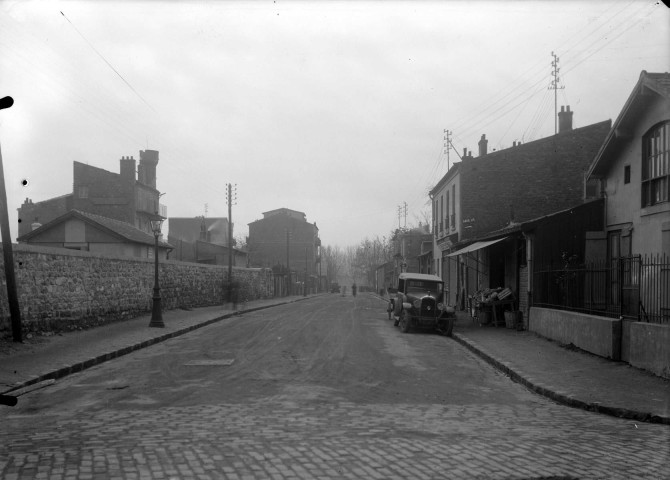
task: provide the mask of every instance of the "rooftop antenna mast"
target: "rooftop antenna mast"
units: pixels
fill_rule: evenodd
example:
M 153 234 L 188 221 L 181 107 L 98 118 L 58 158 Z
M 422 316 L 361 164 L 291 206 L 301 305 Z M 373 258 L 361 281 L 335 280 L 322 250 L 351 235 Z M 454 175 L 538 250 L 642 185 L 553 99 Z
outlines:
M 560 78 L 558 75 L 560 69 L 558 66 L 559 61 L 559 57 L 552 51 L 553 60 L 551 64 L 553 68 L 551 75 L 552 75 L 553 79 L 548 89 L 550 90 L 554 89 L 555 105 L 555 113 L 554 117 L 555 123 L 555 135 L 558 131 L 557 118 L 557 90 L 566 88 L 563 86 L 559 86 Z

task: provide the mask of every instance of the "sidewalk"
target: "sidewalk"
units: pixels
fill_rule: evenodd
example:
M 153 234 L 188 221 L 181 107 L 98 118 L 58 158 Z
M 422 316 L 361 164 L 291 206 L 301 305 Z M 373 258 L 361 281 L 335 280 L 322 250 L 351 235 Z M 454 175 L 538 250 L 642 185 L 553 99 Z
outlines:
M 504 327 L 482 326 L 475 324 L 466 312 L 457 312 L 457 321 L 454 328 L 453 338 L 520 384 L 561 404 L 619 417 L 648 422 L 670 424 L 670 381 L 633 367 L 626 363 L 613 361 L 576 349 L 571 349 L 527 331 L 518 331 Z
M 234 311 L 231 304 L 185 310 L 177 309 L 162 312 L 165 328 L 148 328 L 151 314 L 90 329 L 46 337 L 34 337 L 27 339 L 21 344 L 3 341 L 0 347 L 0 394 L 18 395 L 43 382 L 60 378 L 159 342 L 184 334 L 222 319 L 237 315 L 315 297 L 311 295 L 306 297 L 294 296 L 252 301 L 238 306 L 238 310 Z

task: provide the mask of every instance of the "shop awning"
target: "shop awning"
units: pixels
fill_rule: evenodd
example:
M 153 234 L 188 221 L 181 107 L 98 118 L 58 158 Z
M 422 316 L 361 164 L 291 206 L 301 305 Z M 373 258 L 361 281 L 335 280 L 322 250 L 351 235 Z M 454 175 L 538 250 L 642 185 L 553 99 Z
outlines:
M 504 237 L 499 239 L 488 241 L 476 242 L 464 248 L 451 253 L 447 255 L 449 257 L 458 255 L 478 250 L 484 248 L 501 241 L 506 239 L 508 237 Z

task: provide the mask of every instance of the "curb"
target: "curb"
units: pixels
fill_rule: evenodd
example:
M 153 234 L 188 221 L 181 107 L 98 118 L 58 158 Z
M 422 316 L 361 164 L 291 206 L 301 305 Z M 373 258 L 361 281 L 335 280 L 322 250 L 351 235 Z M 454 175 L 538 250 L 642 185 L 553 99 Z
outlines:
M 14 385 L 10 388 L 0 393 L 0 395 L 11 395 L 11 393 L 44 381 L 59 379 L 71 374 L 80 372 L 92 367 L 133 352 L 170 339 L 234 316 L 240 316 L 248 313 L 297 302 L 315 297 L 311 296 L 272 304 L 239 310 L 224 314 L 184 328 L 105 353 L 103 353 L 95 357 L 70 365 L 65 365 L 55 370 L 49 371 L 25 381 Z
M 452 338 L 459 343 L 477 355 L 503 373 L 507 375 L 514 381 L 526 387 L 532 391 L 540 395 L 567 406 L 593 412 L 604 414 L 615 417 L 650 423 L 657 423 L 670 425 L 670 417 L 661 416 L 646 412 L 641 412 L 629 409 L 602 405 L 596 402 L 586 402 L 566 394 L 552 390 L 537 383 L 533 379 L 525 377 L 516 371 L 507 363 L 501 361 L 493 357 L 478 347 L 476 343 L 469 340 L 465 340 L 460 334 L 454 332 Z

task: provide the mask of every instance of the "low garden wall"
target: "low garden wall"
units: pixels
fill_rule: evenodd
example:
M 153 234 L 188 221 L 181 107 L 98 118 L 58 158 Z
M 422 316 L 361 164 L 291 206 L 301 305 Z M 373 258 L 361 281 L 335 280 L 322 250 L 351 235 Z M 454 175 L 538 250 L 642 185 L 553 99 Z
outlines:
M 531 307 L 529 330 L 541 336 L 566 344 L 572 344 L 584 350 L 606 358 L 624 361 L 635 367 L 646 370 L 662 377 L 670 379 L 670 325 L 649 323 L 615 319 L 574 312 Z
M 629 357 L 629 363 L 633 366 L 647 370 L 659 376 L 670 379 L 670 325 L 657 324 L 638 322 L 633 322 L 630 326 Z
M 153 294 L 155 265 L 153 259 L 106 256 L 101 254 L 19 244 L 13 246 L 16 282 L 23 328 L 25 332 L 68 330 L 88 327 L 145 314 L 151 311 Z M 227 294 L 228 266 L 169 261 L 159 263 L 159 281 L 163 309 L 189 308 L 223 304 Z M 233 267 L 233 277 L 239 284 L 239 301 L 274 297 L 274 283 L 270 269 L 252 269 Z M 0 254 L 0 334 L 10 330 L 11 320 L 8 305 L 3 258 Z
M 621 360 L 621 345 L 622 333 L 621 320 L 569 311 L 531 307 L 528 323 L 528 329 L 543 337 L 551 339 L 567 345 L 571 344 L 581 349 L 609 359 Z

